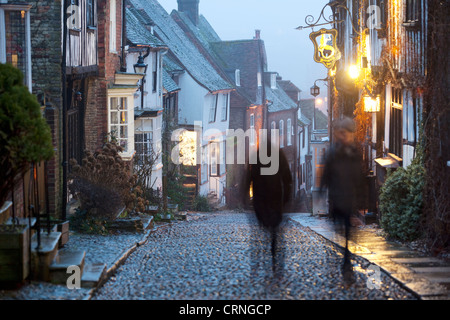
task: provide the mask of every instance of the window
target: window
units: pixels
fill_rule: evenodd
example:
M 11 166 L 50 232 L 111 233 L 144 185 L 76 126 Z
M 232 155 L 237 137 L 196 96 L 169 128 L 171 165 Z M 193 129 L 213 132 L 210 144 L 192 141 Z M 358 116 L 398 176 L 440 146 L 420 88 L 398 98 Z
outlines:
M 262 77 L 260 72 L 258 72 L 257 75 L 257 86 L 260 87 L 262 86 Z
M 24 83 L 31 91 L 31 59 L 30 36 L 29 15 L 28 8 L 13 10 L 2 10 L 0 6 L 0 63 L 8 63 L 19 69 L 24 74 Z
M 236 86 L 241 86 L 240 81 L 240 71 L 241 70 L 237 69 L 235 71 L 235 80 Z
M 403 118 L 403 108 L 402 89 L 392 88 L 390 119 L 389 145 L 389 151 L 394 154 L 401 158 L 402 156 L 402 134 L 403 130 L 402 126 Z
M 135 149 L 138 161 L 144 160 L 145 156 L 154 156 L 153 139 L 153 119 L 140 119 L 141 125 L 138 127 L 136 127 L 135 138 Z
M 280 148 L 283 148 L 284 146 L 284 122 L 285 121 L 281 120 L 279 122 L 279 134 L 280 144 Z
M 275 121 L 272 121 L 271 124 L 271 130 L 270 134 L 272 137 L 272 130 L 276 130 L 276 125 Z
M 254 114 L 251 114 L 250 117 L 250 145 L 255 145 L 256 141 L 256 138 L 255 133 L 256 135 L 255 128 L 255 119 Z
M 110 47 L 110 52 L 116 52 L 116 0 L 112 0 L 111 2 L 110 0 L 110 31 L 109 33 L 110 39 L 109 43 Z
M 152 92 L 156 92 L 157 88 L 157 67 L 158 55 L 157 53 L 153 56 L 152 63 Z
M 304 127 L 302 133 L 301 132 L 302 136 L 302 148 L 306 147 L 305 146 L 305 141 L 306 131 L 306 127 Z
M 287 119 L 287 144 L 288 146 L 292 145 L 292 138 L 293 128 L 291 124 L 291 119 L 289 119 L 291 118 Z
M 410 23 L 418 23 L 420 20 L 420 4 L 421 0 L 406 0 L 406 4 L 405 21 L 403 22 Z
M 271 88 L 271 89 L 275 89 L 277 88 L 276 84 L 276 80 L 277 74 L 273 73 L 272 72 L 270 80 Z
M 209 116 L 209 122 L 215 122 L 216 118 L 216 114 L 218 99 L 218 95 L 213 95 L 211 101 L 210 111 Z
M 95 0 L 87 0 L 86 6 L 87 4 L 86 13 L 86 20 L 87 26 L 91 26 L 92 27 L 96 25 L 95 22 Z
M 124 152 L 128 152 L 128 117 L 127 98 L 121 97 L 120 98 L 114 97 L 110 97 L 110 132 L 112 137 L 117 140 L 120 146 L 124 147 Z
M 227 120 L 228 102 L 229 95 L 228 94 L 224 94 L 223 97 L 222 102 L 221 119 L 222 121 L 226 121 Z
M 217 142 L 213 142 L 211 143 L 210 144 L 210 175 L 213 176 L 217 176 L 218 174 L 218 166 L 219 146 Z

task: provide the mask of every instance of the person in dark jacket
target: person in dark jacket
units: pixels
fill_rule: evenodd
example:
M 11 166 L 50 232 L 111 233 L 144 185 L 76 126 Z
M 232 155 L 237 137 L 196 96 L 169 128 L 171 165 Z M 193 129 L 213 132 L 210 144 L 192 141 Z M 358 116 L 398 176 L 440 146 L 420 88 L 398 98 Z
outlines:
M 263 164 L 261 160 L 261 151 L 259 147 L 257 153 L 257 163 L 249 165 L 245 184 L 246 188 L 245 195 L 248 195 L 251 185 L 253 196 L 253 207 L 260 226 L 270 233 L 271 237 L 272 271 L 275 273 L 277 246 L 279 248 L 280 228 L 286 204 L 289 202 L 292 190 L 292 177 L 288 162 L 284 153 L 277 145 L 272 145 L 269 139 L 267 143 L 268 149 L 268 153 L 272 159 L 278 160 L 278 168 L 272 172 L 267 173 L 263 170 L 274 165 L 274 163 Z M 278 156 L 274 157 L 270 152 L 278 152 Z M 284 261 L 279 261 L 281 265 Z
M 331 215 L 335 222 L 344 227 L 346 240 L 343 267 L 342 270 L 345 282 L 349 284 L 354 281 L 353 270 L 350 259 L 350 253 L 348 249 L 348 241 L 350 234 L 350 218 L 357 209 L 357 204 L 362 196 L 363 184 L 362 157 L 358 147 L 354 141 L 355 123 L 349 118 L 345 118 L 338 121 L 334 124 L 334 129 L 336 141 L 329 151 L 326 158 L 320 189 L 328 188 L 329 210 Z

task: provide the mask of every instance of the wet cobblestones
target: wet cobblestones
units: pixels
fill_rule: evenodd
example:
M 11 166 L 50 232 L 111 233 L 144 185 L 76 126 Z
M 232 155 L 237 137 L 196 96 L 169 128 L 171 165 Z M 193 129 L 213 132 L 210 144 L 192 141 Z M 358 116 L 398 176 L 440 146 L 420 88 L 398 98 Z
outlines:
M 368 284 L 368 278 L 372 279 L 374 272 L 369 264 L 357 256 L 353 261 L 356 272 L 356 283 L 349 288 L 345 288 L 341 274 L 342 250 L 299 224 L 291 221 L 286 221 L 282 230 L 282 253 L 285 257 L 284 271 L 276 277 L 272 276 L 269 235 L 258 227 L 253 215 L 241 213 L 216 213 L 198 221 L 177 223 L 170 227 L 151 234 L 147 243 L 131 255 L 126 262 L 108 282 L 94 295 L 93 299 L 230 299 L 238 300 L 273 299 L 279 300 L 300 299 L 342 299 L 346 300 L 363 299 L 415 299 L 415 297 L 382 272 L 376 286 Z

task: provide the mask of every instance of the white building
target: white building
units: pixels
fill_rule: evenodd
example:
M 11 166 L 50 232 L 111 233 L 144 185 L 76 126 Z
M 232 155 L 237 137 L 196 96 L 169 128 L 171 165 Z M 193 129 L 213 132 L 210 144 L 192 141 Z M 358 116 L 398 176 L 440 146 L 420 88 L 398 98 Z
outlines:
M 226 183 L 225 156 L 225 139 L 226 131 L 229 127 L 229 93 L 233 90 L 233 86 L 220 76 L 210 63 L 199 51 L 178 25 L 156 0 L 129 0 L 132 7 L 149 17 L 154 23 L 154 33 L 169 49 L 167 56 L 177 64 L 182 67 L 185 72 L 178 74 L 176 82 L 180 89 L 178 96 L 178 121 L 180 126 L 196 134 L 197 144 L 197 163 L 198 193 L 205 196 L 211 195 L 220 203 L 225 204 L 224 188 Z

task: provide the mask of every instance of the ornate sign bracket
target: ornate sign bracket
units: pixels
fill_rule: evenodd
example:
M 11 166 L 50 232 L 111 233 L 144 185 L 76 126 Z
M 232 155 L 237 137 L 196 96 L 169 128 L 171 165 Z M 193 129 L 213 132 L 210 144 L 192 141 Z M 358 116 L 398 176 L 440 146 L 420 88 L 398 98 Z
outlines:
M 309 36 L 314 45 L 314 60 L 315 62 L 324 64 L 327 69 L 333 68 L 336 61 L 341 58 L 341 53 L 337 46 L 336 39 L 337 39 L 338 31 L 334 29 L 329 30 L 323 28 L 316 32 L 311 32 Z M 320 36 L 320 43 L 317 41 Z
M 349 9 L 342 2 L 338 1 L 335 1 L 328 3 L 323 7 L 317 20 L 311 15 L 307 15 L 305 18 L 305 22 L 306 26 L 300 26 L 295 29 L 300 30 L 308 28 L 312 28 L 329 24 L 336 24 L 344 22 L 344 20 L 338 20 L 339 16 L 338 9 L 344 9 L 350 17 L 349 21 L 351 22 L 353 30 L 356 34 L 360 35 L 360 32 L 357 31 L 353 23 L 352 15 Z M 327 18 L 324 13 L 327 6 L 332 10 L 332 14 Z M 322 19 L 325 22 L 321 22 Z

